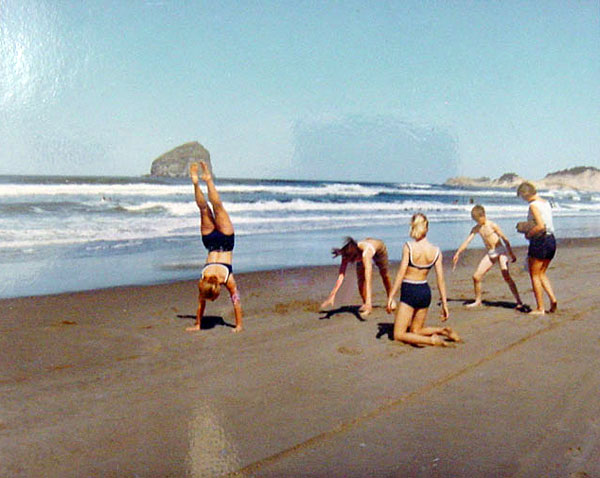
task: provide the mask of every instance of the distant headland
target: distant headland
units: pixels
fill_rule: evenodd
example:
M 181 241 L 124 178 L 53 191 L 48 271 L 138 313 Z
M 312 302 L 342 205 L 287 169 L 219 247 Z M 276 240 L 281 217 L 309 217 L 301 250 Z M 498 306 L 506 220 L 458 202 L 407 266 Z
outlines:
M 539 189 L 555 189 L 581 191 L 592 192 L 600 191 L 600 169 L 589 166 L 580 166 L 547 174 L 543 179 L 530 181 Z M 507 173 L 495 179 L 491 179 L 488 177 L 474 178 L 464 177 L 457 177 L 449 178 L 444 184 L 450 186 L 491 187 L 502 188 L 515 188 L 526 179 L 515 173 Z
M 202 161 L 206 162 L 212 173 L 212 166 L 210 158 L 210 154 L 198 141 L 193 141 L 181 145 L 161 155 L 152 162 L 150 176 L 159 177 L 187 177 L 189 173 L 189 167 L 190 163 Z

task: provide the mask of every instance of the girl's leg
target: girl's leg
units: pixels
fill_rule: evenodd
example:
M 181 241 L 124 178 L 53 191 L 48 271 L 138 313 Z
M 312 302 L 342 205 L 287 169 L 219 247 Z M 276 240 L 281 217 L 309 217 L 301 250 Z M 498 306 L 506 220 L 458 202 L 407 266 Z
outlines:
M 541 271 L 541 283 L 544 290 L 547 293 L 551 303 L 551 306 L 549 312 L 554 313 L 557 309 L 557 300 L 553 290 L 552 286 L 546 273 L 549 266 L 551 260 L 544 260 L 543 265 Z
M 543 289 L 542 282 L 542 278 L 541 278 L 544 261 L 542 260 L 531 257 L 528 258 L 530 276 L 533 290 L 536 302 L 536 309 L 531 311 L 530 314 L 536 314 L 534 315 L 544 314 Z
M 416 345 L 444 345 L 445 342 L 433 333 L 428 336 L 424 334 L 414 332 L 414 321 L 420 322 L 421 326 L 424 322 L 428 309 L 414 309 L 405 303 L 401 302 L 397 309 L 394 327 L 394 339 L 400 341 Z M 419 330 L 425 330 L 418 326 Z M 411 331 L 408 332 L 409 326 Z
M 384 287 L 386 291 L 386 295 L 388 295 L 392 288 L 392 286 L 389 275 L 388 270 L 386 267 L 379 267 L 379 271 Z
M 211 174 L 206 163 L 202 161 L 200 164 L 202 168 L 202 179 L 207 184 L 208 194 L 208 198 L 213 208 L 216 229 L 224 234 L 229 235 L 234 233 L 233 225 L 227 212 L 225 209 L 215 185 Z
M 415 312 L 414 318 L 410 327 L 410 332 L 420 335 L 426 336 L 430 336 L 436 334 L 442 334 L 445 328 L 439 327 L 426 327 L 424 326 L 428 311 L 426 307 L 425 309 L 417 309 Z
M 467 307 L 476 307 L 482 305 L 482 299 L 481 282 L 483 277 L 489 270 L 493 264 L 488 255 L 486 254 L 481 260 L 476 270 L 473 275 L 473 280 L 475 296 L 475 302 L 467 305 Z
M 392 286 L 389 275 L 387 267 L 379 267 L 380 276 L 381 276 L 384 287 L 386 291 L 386 296 L 389 297 L 390 292 L 392 288 Z M 392 310 L 396 310 L 397 304 L 395 300 L 394 299 Z
M 516 301 L 518 306 L 523 305 L 519 295 L 518 290 L 514 281 L 510 275 L 508 267 L 508 259 L 505 255 L 501 255 L 499 259 L 501 271 L 503 277 Z
M 365 270 L 362 261 L 358 261 L 356 266 L 357 280 L 358 289 L 364 305 L 366 299 L 366 289 Z
M 210 234 L 215 228 L 215 221 L 211 210 L 199 186 L 198 173 L 198 164 L 193 162 L 190 166 L 190 174 L 194 188 L 194 192 L 196 203 L 200 211 L 201 219 L 201 234 L 204 235 Z

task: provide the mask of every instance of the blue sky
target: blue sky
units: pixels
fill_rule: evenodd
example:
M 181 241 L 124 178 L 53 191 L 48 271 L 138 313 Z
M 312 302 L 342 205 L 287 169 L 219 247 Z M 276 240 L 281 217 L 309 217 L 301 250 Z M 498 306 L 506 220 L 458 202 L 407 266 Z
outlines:
M 152 159 L 181 143 L 197 139 L 210 151 L 216 173 L 223 177 L 282 178 L 440 182 L 452 175 L 493 176 L 512 171 L 536 180 L 548 172 L 579 165 L 600 166 L 600 7 L 598 1 L 347 1 L 213 2 L 156 0 L 98 1 L 3 0 L 0 4 L 0 174 L 142 175 L 149 172 Z

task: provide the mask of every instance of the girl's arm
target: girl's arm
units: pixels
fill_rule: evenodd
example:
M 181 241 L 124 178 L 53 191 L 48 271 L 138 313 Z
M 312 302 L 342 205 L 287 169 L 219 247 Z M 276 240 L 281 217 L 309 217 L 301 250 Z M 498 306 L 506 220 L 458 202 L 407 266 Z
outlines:
M 472 229 L 469 235 L 465 240 L 460 246 L 456 252 L 453 257 L 453 269 L 455 268 L 458 262 L 461 253 L 464 252 L 469 244 L 473 239 L 474 238 L 476 233 L 474 229 L 476 228 Z
M 232 273 L 226 284 L 227 289 L 228 289 L 234 310 L 235 322 L 235 327 L 234 332 L 238 332 L 243 329 L 242 320 L 243 313 L 241 303 L 241 301 L 235 280 Z
M 201 320 L 203 316 L 205 310 L 206 304 L 206 300 L 201 297 L 199 297 L 199 301 L 197 310 L 196 319 L 195 325 L 191 327 L 186 328 L 187 331 L 190 331 L 201 330 Z
M 535 222 L 535 226 L 533 227 L 527 232 L 526 237 L 529 239 L 537 235 L 545 230 L 545 223 L 538 208 L 534 204 L 530 204 L 529 209 L 531 212 Z
M 443 268 L 443 256 L 441 250 L 435 265 L 436 277 L 438 289 L 440 294 L 440 298 L 442 303 L 442 307 L 441 320 L 444 321 L 448 319 L 449 315 L 447 304 L 446 286 L 444 277 Z
M 507 237 L 496 223 L 492 223 L 492 225 L 493 229 L 503 242 L 511 258 L 512 262 L 516 262 L 516 257 L 513 251 L 510 243 Z
M 388 301 L 386 309 L 387 313 L 391 313 L 393 305 L 394 299 L 400 288 L 402 282 L 405 276 L 408 267 L 409 257 L 409 251 L 408 246 L 404 243 L 402 257 L 398 272 L 391 290 L 388 296 Z
M 344 280 L 348 262 L 343 256 L 342 261 L 339 270 L 338 277 L 334 286 L 327 299 L 321 304 L 321 308 L 325 308 L 329 306 L 333 306 L 336 295 L 340 288 Z

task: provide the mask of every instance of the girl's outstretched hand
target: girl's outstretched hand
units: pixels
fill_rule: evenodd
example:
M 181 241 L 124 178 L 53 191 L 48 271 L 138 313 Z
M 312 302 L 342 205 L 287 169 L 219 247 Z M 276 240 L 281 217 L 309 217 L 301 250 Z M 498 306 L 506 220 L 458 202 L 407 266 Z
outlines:
M 396 310 L 397 306 L 397 304 L 393 297 L 389 297 L 388 300 L 386 307 L 386 312 L 389 314 Z
M 329 308 L 334 306 L 334 300 L 333 298 L 329 298 L 323 302 L 320 307 L 321 309 L 321 310 Z
M 458 252 L 453 256 L 452 263 L 453 265 L 452 270 L 454 271 L 457 265 L 460 255 Z
M 442 306 L 441 315 L 440 313 L 440 318 L 442 322 L 446 321 L 449 317 L 449 311 L 447 305 L 448 304 L 443 303 Z

